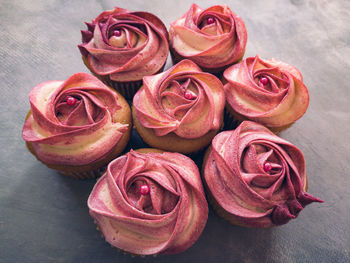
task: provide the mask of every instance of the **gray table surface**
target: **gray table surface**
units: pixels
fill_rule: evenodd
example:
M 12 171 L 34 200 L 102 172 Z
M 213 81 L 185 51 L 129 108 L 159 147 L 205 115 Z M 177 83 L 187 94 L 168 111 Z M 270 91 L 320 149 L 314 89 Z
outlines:
M 78 181 L 61 176 L 40 163 L 26 150 L 21 134 L 25 116 L 29 108 L 28 93 L 36 84 L 48 80 L 63 80 L 75 72 L 88 72 L 81 60 L 80 54 L 76 45 L 80 43 L 80 30 L 85 28 L 83 22 L 91 20 L 104 10 L 111 9 L 116 5 L 131 10 L 143 10 L 151 12 L 160 17 L 167 26 L 189 9 L 191 2 L 185 0 L 167 1 L 163 0 L 149 1 L 78 0 L 72 1 L 60 0 L 0 0 L 0 79 L 0 130 L 0 262 L 350 262 L 350 256 L 350 143 L 349 139 L 350 117 L 349 111 L 350 85 L 350 1 L 304 0 L 238 1 L 196 1 L 203 8 L 215 4 L 227 4 L 244 19 L 248 33 L 246 57 L 258 54 L 264 58 L 274 57 L 296 66 L 301 70 L 311 98 L 307 113 L 281 136 L 301 148 L 305 155 L 309 180 L 309 192 L 325 200 L 325 204 L 312 204 L 302 211 L 298 218 L 283 226 L 270 229 L 248 229 L 231 225 L 219 217 L 211 210 L 207 224 L 202 235 L 192 248 L 179 255 L 138 258 L 125 255 L 110 247 L 100 236 L 88 213 L 86 200 L 96 180 Z M 167 63 L 167 69 L 171 66 L 170 58 Z M 136 141 L 132 147 L 137 147 Z

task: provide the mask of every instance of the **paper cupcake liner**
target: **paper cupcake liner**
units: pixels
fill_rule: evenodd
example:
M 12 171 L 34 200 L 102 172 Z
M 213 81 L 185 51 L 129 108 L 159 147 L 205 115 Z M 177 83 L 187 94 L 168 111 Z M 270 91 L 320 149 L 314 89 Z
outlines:
M 76 179 L 81 179 L 79 180 L 86 179 L 91 179 L 99 177 L 106 171 L 107 166 L 105 166 L 98 169 L 90 171 L 82 172 L 73 172 L 57 170 L 59 173 L 65 176 L 70 177 Z
M 108 85 L 109 85 L 124 96 L 125 99 L 132 102 L 132 100 L 137 91 L 139 90 L 143 83 L 143 81 L 142 79 L 137 81 L 123 82 L 118 82 L 110 79 L 105 83 Z M 165 65 L 165 64 L 155 73 L 151 75 L 154 75 L 163 72 Z
M 58 172 L 59 174 L 76 179 L 90 179 L 100 177 L 106 170 L 108 163 L 119 156 L 122 150 L 118 149 L 115 151 L 111 152 L 108 156 L 104 158 L 102 163 L 94 163 L 89 165 L 79 166 L 73 166 L 59 165 L 46 163 L 38 158 L 34 151 L 29 143 L 26 143 L 27 147 L 32 154 L 36 157 L 36 159 L 45 165 L 49 168 L 54 170 Z M 126 139 L 125 146 L 120 147 L 124 150 L 129 140 L 130 132 Z
M 124 98 L 128 100 L 132 100 L 134 98 L 133 97 L 142 85 L 142 80 L 135 81 L 131 82 L 118 82 L 110 79 L 106 81 L 105 82 L 105 83 L 120 93 Z
M 225 106 L 224 113 L 224 125 L 223 130 L 233 130 L 237 128 L 241 122 L 232 115 L 231 114 L 227 109 Z
M 26 146 L 30 153 L 34 155 L 36 159 L 45 165 L 49 168 L 54 170 L 63 175 L 69 177 L 76 179 L 90 179 L 98 177 L 106 170 L 107 165 L 105 165 L 99 168 L 95 169 L 91 168 L 91 169 L 86 171 L 87 168 L 84 168 L 84 171 L 79 171 L 80 168 L 75 168 L 75 171 L 71 171 L 72 168 L 67 167 L 63 165 L 62 166 L 58 165 L 54 165 L 46 163 L 38 158 L 31 144 L 27 142 Z
M 133 97 L 142 85 L 142 79 L 138 80 L 132 81 L 119 82 L 111 79 L 109 75 L 99 75 L 94 72 L 90 66 L 87 59 L 83 56 L 82 57 L 83 62 L 93 75 L 99 79 L 107 85 L 108 85 L 120 93 L 126 100 L 131 101 L 132 101 Z M 160 73 L 163 71 L 166 63 L 166 59 L 163 65 L 158 71 L 153 74 L 152 75 Z

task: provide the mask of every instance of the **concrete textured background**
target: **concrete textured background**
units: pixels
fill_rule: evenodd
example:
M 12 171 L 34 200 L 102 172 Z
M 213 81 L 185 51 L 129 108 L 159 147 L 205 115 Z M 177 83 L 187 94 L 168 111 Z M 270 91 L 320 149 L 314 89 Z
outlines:
M 202 235 L 192 248 L 179 255 L 138 258 L 124 255 L 108 245 L 100 236 L 89 216 L 86 201 L 96 180 L 78 181 L 63 177 L 38 162 L 26 149 L 21 137 L 21 132 L 25 116 L 29 108 L 28 93 L 36 84 L 48 80 L 63 80 L 75 72 L 88 72 L 82 63 L 77 46 L 80 42 L 80 30 L 85 29 L 84 22 L 96 17 L 99 13 L 116 5 L 127 9 L 149 11 L 160 17 L 167 26 L 187 11 L 192 2 L 182 0 L 170 1 L 158 0 L 147 1 L 77 0 L 73 1 L 61 0 L 0 0 L 0 23 L 1 27 L 0 48 L 0 132 L 0 262 L 318 262 L 350 262 L 350 142 L 349 138 L 350 118 L 349 110 L 350 90 L 350 1 L 298 0 L 195 1 L 204 8 L 216 4 L 228 4 L 245 22 L 248 33 L 246 57 L 258 54 L 264 58 L 274 57 L 298 67 L 310 92 L 310 105 L 307 113 L 281 136 L 301 148 L 305 155 L 309 180 L 309 192 L 325 200 L 325 204 L 312 204 L 303 211 L 298 218 L 283 226 L 265 230 L 244 228 L 231 225 L 220 218 L 211 209 L 207 225 Z M 169 58 L 167 67 L 172 66 Z

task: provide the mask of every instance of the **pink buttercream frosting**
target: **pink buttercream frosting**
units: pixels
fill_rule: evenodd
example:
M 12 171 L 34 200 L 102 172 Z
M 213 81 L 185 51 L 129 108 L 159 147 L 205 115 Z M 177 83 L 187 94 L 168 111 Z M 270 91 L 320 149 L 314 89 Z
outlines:
M 88 204 L 91 215 L 95 220 L 106 239 L 111 245 L 128 252 L 140 255 L 145 255 L 162 253 L 167 254 L 179 253 L 190 247 L 198 238 L 202 232 L 208 218 L 208 208 L 203 189 L 198 169 L 194 162 L 190 158 L 178 153 L 140 153 L 132 151 L 116 159 L 109 164 L 106 172 L 96 184 L 89 197 Z M 141 193 L 140 187 L 149 186 L 149 194 Z
M 210 151 L 204 169 L 204 178 L 212 195 L 220 206 L 238 222 L 246 226 L 255 227 L 269 227 L 283 224 L 298 216 L 299 212 L 308 204 L 323 201 L 314 197 L 306 192 L 307 184 L 304 155 L 297 147 L 285 140 L 275 135 L 269 130 L 263 126 L 254 122 L 244 121 L 236 130 L 220 132 L 213 140 Z
M 145 12 L 132 12 L 115 6 L 115 10 L 106 11 L 102 13 L 90 23 L 86 23 L 88 30 L 82 31 L 82 44 L 78 46 L 83 56 L 86 57 L 92 70 L 99 75 L 109 75 L 112 80 L 121 82 L 130 81 L 141 80 L 143 76 L 151 75 L 159 71 L 165 63 L 169 52 L 168 36 L 167 29 L 159 18 L 152 14 Z
M 260 123 L 270 127 L 278 127 L 290 124 L 302 117 L 308 108 L 309 100 L 309 95 L 306 87 L 303 82 L 302 76 L 297 68 L 275 59 L 263 60 L 257 56 L 247 58 L 240 63 L 232 66 L 224 71 L 224 77 L 228 82 L 224 87 L 227 102 L 234 111 L 246 118 Z
M 187 12 L 180 18 L 171 24 L 169 33 L 170 35 L 170 46 L 181 56 L 190 59 L 202 67 L 207 68 L 218 68 L 233 64 L 242 58 L 244 54 L 247 41 L 247 33 L 245 25 L 240 17 L 230 10 L 228 6 L 216 5 L 204 10 L 195 4 L 193 4 L 188 12 Z
M 92 163 L 101 159 L 108 155 L 118 143 L 123 134 L 127 131 L 129 125 L 119 123 L 114 121 L 114 117 L 121 108 L 118 103 L 118 99 L 116 93 L 107 87 L 99 80 L 90 74 L 82 73 L 77 73 L 68 78 L 66 81 L 50 81 L 42 83 L 33 88 L 29 95 L 31 107 L 31 112 L 25 122 L 23 129 L 22 136 L 25 141 L 31 144 L 37 157 L 41 160 L 50 164 L 69 165 L 84 165 Z
M 164 72 L 156 75 L 143 77 L 143 87 L 134 96 L 133 103 L 137 117 L 142 126 L 153 129 L 154 133 L 158 136 L 163 136 L 172 132 L 180 137 L 189 139 L 198 138 L 213 130 L 219 129 L 223 116 L 223 112 L 225 101 L 223 86 L 220 80 L 213 75 L 203 72 L 196 64 L 189 60 L 184 60 Z

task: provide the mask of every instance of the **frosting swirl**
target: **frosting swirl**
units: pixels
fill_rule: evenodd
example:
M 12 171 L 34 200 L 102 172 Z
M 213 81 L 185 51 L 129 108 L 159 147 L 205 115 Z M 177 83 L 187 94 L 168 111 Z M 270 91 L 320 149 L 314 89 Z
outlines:
M 97 75 L 109 75 L 111 79 L 119 82 L 141 80 L 144 75 L 151 75 L 159 71 L 166 61 L 169 51 L 168 36 L 167 29 L 159 18 L 152 14 L 145 12 L 132 12 L 115 6 L 115 10 L 106 11 L 102 13 L 90 23 L 86 23 L 88 30 L 82 31 L 82 44 L 78 46 L 83 56 L 86 57 L 91 68 Z
M 23 129 L 22 136 L 25 141 L 31 144 L 37 157 L 44 162 L 51 164 L 76 165 L 85 165 L 102 159 L 112 151 L 128 128 L 128 125 L 114 122 L 114 117 L 120 108 L 117 99 L 117 95 L 96 78 L 86 73 L 77 73 L 68 78 L 65 82 L 61 81 L 50 81 L 42 83 L 32 89 L 29 96 L 31 107 L 31 112 L 25 122 Z
M 228 82 L 224 87 L 227 101 L 234 111 L 246 118 L 250 119 L 270 127 L 278 127 L 287 125 L 292 123 L 304 115 L 308 107 L 309 101 L 309 96 L 307 88 L 303 83 L 302 75 L 295 67 L 274 59 L 268 60 L 264 60 L 257 57 L 250 57 L 238 64 L 232 66 L 224 71 L 224 76 Z
M 107 241 L 112 245 L 128 252 L 140 255 L 145 255 L 161 253 L 168 254 L 180 253 L 192 245 L 199 237 L 206 223 L 208 215 L 208 208 L 203 189 L 198 169 L 194 162 L 190 158 L 178 153 L 140 153 L 132 151 L 118 158 L 110 163 L 106 172 L 96 184 L 89 197 L 88 204 L 91 216 L 96 220 Z M 147 184 L 149 188 L 149 194 L 141 194 L 140 186 Z
M 180 18 L 171 24 L 169 33 L 170 35 L 170 46 L 181 56 L 190 59 L 202 67 L 207 68 L 218 68 L 230 65 L 238 61 L 243 57 L 247 40 L 247 34 L 245 25 L 241 18 L 230 10 L 228 6 L 216 5 L 204 10 L 194 3 L 189 10 Z
M 306 193 L 307 184 L 304 155 L 296 146 L 275 135 L 262 125 L 245 120 L 236 130 L 220 132 L 212 142 L 212 146 L 205 164 L 204 175 L 205 180 L 211 193 L 220 206 L 236 220 L 245 226 L 256 227 L 268 227 L 287 223 L 290 219 L 295 218 L 306 205 L 313 202 L 324 202 Z
M 198 138 L 212 130 L 219 129 L 222 119 L 225 99 L 222 82 L 214 76 L 208 73 L 202 72 L 200 68 L 190 60 L 184 60 L 164 72 L 156 75 L 143 77 L 144 86 L 134 96 L 133 103 L 136 113 L 137 118 L 144 127 L 153 129 L 154 133 L 158 136 L 163 136 L 173 132 L 180 137 L 189 139 L 194 138 Z

